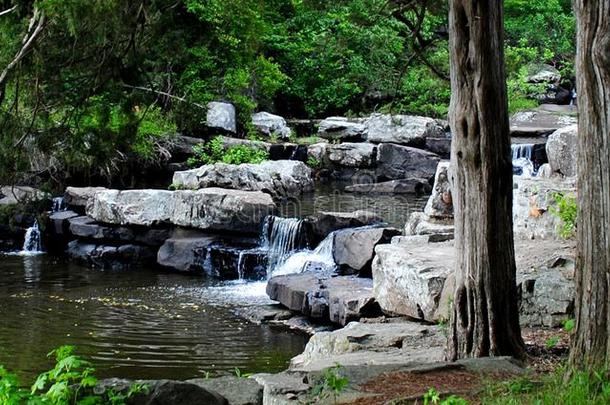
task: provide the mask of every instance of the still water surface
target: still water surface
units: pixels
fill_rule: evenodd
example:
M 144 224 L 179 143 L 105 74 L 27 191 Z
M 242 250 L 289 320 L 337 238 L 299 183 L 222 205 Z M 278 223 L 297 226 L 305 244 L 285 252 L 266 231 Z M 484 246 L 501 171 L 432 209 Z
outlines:
M 239 306 L 267 303 L 263 283 L 243 284 L 214 284 L 201 278 L 146 269 L 113 272 L 90 269 L 44 255 L 25 257 L 0 255 L 0 363 L 27 380 L 52 365 L 45 355 L 54 348 L 67 344 L 76 346 L 78 353 L 94 363 L 100 377 L 188 379 L 202 376 L 205 371 L 230 372 L 237 366 L 243 372 L 279 371 L 285 368 L 290 358 L 301 352 L 306 342 L 306 337 L 251 324 L 232 313 Z

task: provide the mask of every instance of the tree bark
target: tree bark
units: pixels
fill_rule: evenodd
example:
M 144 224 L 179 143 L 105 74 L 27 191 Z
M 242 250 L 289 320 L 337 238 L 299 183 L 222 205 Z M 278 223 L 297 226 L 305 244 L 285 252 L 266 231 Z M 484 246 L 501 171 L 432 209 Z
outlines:
M 591 371 L 600 370 L 610 364 L 610 153 L 610 0 L 575 0 L 574 5 L 577 22 L 577 44 L 576 67 L 579 121 L 578 128 L 579 149 L 578 158 L 578 209 L 576 276 L 576 327 L 570 355 L 570 364 L 573 368 Z
M 503 48 L 503 0 L 450 0 L 449 32 L 450 36 L 451 86 L 450 122 L 453 134 L 451 155 L 452 167 L 452 184 L 455 219 L 456 282 L 447 355 L 450 360 L 471 357 L 498 356 L 514 356 L 520 358 L 524 357 L 524 346 L 519 327 L 512 219 L 512 170 Z

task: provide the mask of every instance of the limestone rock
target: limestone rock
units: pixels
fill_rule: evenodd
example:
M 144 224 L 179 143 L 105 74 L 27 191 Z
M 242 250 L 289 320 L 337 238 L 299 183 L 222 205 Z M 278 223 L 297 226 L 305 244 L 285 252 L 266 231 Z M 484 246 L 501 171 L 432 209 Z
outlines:
M 560 128 L 572 125 L 577 123 L 576 112 L 575 106 L 561 106 L 545 104 L 531 110 L 519 112 L 513 115 L 510 119 L 510 126 L 511 136 L 516 137 L 538 137 L 548 135 Z
M 286 121 L 283 117 L 266 112 L 259 112 L 252 115 L 252 125 L 261 133 L 267 136 L 276 136 L 281 139 L 286 139 L 290 137 L 292 131 L 287 127 Z
M 91 199 L 99 192 L 107 190 L 107 188 L 103 187 L 67 187 L 64 194 L 64 200 L 65 204 L 69 207 L 75 207 L 84 210 Z
M 388 143 L 379 144 L 377 156 L 377 174 L 382 179 L 402 179 L 411 177 L 415 177 L 428 179 L 434 176 L 440 158 L 435 154 L 420 149 Z
M 168 224 L 210 230 L 234 231 L 250 233 L 257 233 L 264 217 L 274 212 L 276 207 L 269 195 L 261 192 L 232 190 L 216 188 L 206 188 L 195 191 L 187 190 L 174 191 L 156 190 L 108 190 L 97 193 L 87 207 L 87 214 L 96 221 L 121 225 L 139 225 L 146 226 Z
M 424 146 L 428 137 L 440 137 L 444 135 L 444 130 L 434 119 L 425 117 L 404 115 L 373 114 L 365 120 L 366 130 L 366 141 L 376 143 L 393 143 L 412 146 Z
M 351 212 L 328 212 L 322 211 L 305 219 L 305 223 L 309 233 L 312 244 L 316 245 L 332 232 L 339 229 L 359 227 L 381 223 L 384 220 L 372 212 L 359 210 Z
M 366 129 L 361 120 L 357 119 L 351 120 L 344 117 L 330 117 L 321 121 L 318 126 L 318 136 L 327 139 L 346 141 L 363 141 L 364 139 Z
M 428 217 L 438 219 L 444 219 L 453 218 L 453 206 L 450 181 L 450 162 L 441 162 L 437 165 L 432 193 L 424 209 L 424 212 Z
M 252 378 L 242 378 L 234 376 L 221 376 L 223 377 L 205 379 L 201 378 L 188 380 L 185 382 L 197 385 L 208 391 L 217 393 L 228 400 L 228 405 L 262 405 L 263 401 L 263 387 Z
M 550 135 L 546 144 L 546 151 L 552 172 L 558 172 L 567 177 L 575 177 L 577 174 L 578 131 L 577 125 L 573 125 L 559 129 Z
M 338 166 L 364 168 L 375 166 L 376 154 L 376 146 L 369 143 L 346 143 L 328 145 L 326 149 L 326 157 L 330 163 Z
M 106 269 L 124 269 L 136 266 L 153 264 L 157 251 L 150 247 L 132 244 L 127 244 L 118 246 L 110 245 L 106 245 L 75 240 L 68 244 L 67 254 L 73 259 L 78 261 L 83 264 Z
M 390 242 L 393 236 L 398 236 L 401 232 L 394 228 L 373 228 L 366 227 L 362 228 L 346 229 L 336 234 L 334 241 L 334 258 L 339 270 L 343 274 L 357 274 L 361 276 L 370 276 L 371 272 L 370 268 L 375 252 L 375 246 L 382 244 L 386 244 Z
M 202 166 L 196 169 L 175 172 L 173 178 L 173 185 L 180 189 L 196 189 L 212 187 L 219 187 L 228 189 L 250 191 L 261 191 L 269 194 L 276 198 L 296 196 L 309 191 L 313 190 L 313 183 L 312 170 L 302 162 L 298 161 L 280 160 L 278 161 L 267 161 L 257 164 L 244 164 L 236 165 L 221 163 Z
M 404 231 L 405 235 L 453 235 L 454 231 L 453 218 L 441 219 L 436 219 L 428 217 L 427 215 L 421 212 L 413 212 L 405 225 Z
M 429 151 L 438 155 L 443 159 L 449 159 L 451 150 L 451 138 L 446 136 L 442 137 L 427 137 L 425 144 L 425 149 Z
M 237 127 L 236 112 L 235 108 L 232 104 L 223 102 L 211 102 L 207 104 L 207 113 L 206 124 L 210 129 L 219 130 L 235 134 L 237 131 Z
M 131 227 L 113 226 L 99 223 L 87 216 L 79 216 L 69 218 L 69 229 L 71 234 L 81 239 L 102 240 L 116 242 L 135 242 L 141 244 L 152 246 L 161 246 L 170 235 L 170 230 L 166 228 Z

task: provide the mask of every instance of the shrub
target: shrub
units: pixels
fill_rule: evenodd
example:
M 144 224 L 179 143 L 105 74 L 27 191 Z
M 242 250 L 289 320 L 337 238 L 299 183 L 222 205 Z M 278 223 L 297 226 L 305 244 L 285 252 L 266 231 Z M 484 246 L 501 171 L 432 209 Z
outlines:
M 576 229 L 576 224 L 578 211 L 576 195 L 571 194 L 555 193 L 553 197 L 558 207 L 551 207 L 550 212 L 562 221 L 558 228 L 558 233 L 561 238 L 569 238 L 573 236 Z
M 187 164 L 192 167 L 208 164 L 212 164 L 220 162 L 230 164 L 253 163 L 260 163 L 269 159 L 269 154 L 265 149 L 253 147 L 246 145 L 237 145 L 225 148 L 221 137 L 216 137 L 208 143 L 195 145 L 193 149 L 194 156 L 188 159 Z

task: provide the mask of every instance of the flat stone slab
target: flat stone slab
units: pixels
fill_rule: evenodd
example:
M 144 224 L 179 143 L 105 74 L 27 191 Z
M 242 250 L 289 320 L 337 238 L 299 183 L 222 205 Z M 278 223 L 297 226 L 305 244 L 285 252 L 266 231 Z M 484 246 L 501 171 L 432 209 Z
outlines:
M 373 283 L 371 279 L 367 279 L 349 276 L 325 277 L 317 275 L 312 271 L 299 274 L 284 275 L 271 278 L 268 282 L 266 291 L 271 299 L 279 302 L 290 310 L 297 311 L 314 319 L 322 321 L 328 321 L 342 325 L 365 316 L 375 316 L 380 314 L 380 309 L 372 294 Z
M 206 188 L 194 191 L 188 190 L 169 191 L 165 190 L 107 190 L 96 193 L 87 206 L 87 215 L 97 221 L 112 224 L 149 226 L 167 224 L 208 230 L 233 231 L 251 233 L 258 233 L 263 219 L 277 209 L 270 195 L 261 192 L 232 190 L 217 188 Z
M 68 219 L 70 233 L 80 239 L 120 242 L 125 243 L 132 242 L 152 246 L 161 246 L 170 236 L 170 230 L 166 228 L 131 227 L 115 226 L 99 223 L 87 216 L 75 216 Z
M 89 201 L 91 201 L 95 195 L 99 192 L 104 191 L 109 189 L 102 187 L 67 187 L 64 194 L 64 202 L 68 207 L 85 209 Z
M 536 137 L 550 134 L 558 129 L 577 123 L 576 115 L 577 111 L 575 106 L 542 105 L 537 108 L 532 110 L 519 112 L 512 116 L 510 120 L 510 128 L 511 136 L 516 137 Z

